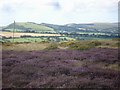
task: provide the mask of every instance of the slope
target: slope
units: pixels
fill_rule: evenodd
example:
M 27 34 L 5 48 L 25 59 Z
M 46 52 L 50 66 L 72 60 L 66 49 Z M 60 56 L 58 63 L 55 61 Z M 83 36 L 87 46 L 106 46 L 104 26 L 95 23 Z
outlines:
M 54 29 L 51 28 L 46 26 L 37 24 L 32 22 L 16 22 L 15 25 L 15 31 L 18 32 L 30 32 L 34 33 L 32 32 L 37 33 L 55 33 Z M 3 27 L 3 31 L 9 31 L 9 32 L 13 31 L 14 24 L 13 23 L 9 25 L 4 28 Z

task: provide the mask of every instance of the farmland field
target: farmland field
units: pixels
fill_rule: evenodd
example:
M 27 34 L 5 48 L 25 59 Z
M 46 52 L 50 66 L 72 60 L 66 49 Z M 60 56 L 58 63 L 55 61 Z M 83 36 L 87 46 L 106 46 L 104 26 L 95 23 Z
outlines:
M 32 33 L 16 33 L 15 31 L 14 36 L 15 37 L 19 37 L 24 35 L 35 36 L 62 36 L 59 34 L 44 34 Z M 13 32 L 0 32 L 1 37 L 2 36 L 9 37 L 13 37 Z

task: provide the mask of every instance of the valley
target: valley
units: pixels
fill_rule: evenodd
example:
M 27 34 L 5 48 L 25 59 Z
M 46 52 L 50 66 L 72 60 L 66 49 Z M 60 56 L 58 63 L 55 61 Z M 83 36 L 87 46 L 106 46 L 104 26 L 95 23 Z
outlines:
M 3 38 L 0 41 L 3 42 L 11 42 L 13 38 L 13 37 L 18 39 L 14 41 L 19 42 L 21 42 L 21 38 L 28 39 L 28 38 L 32 38 L 32 41 L 35 38 L 43 38 L 42 42 L 43 41 L 54 41 L 56 42 L 74 40 L 83 40 L 102 39 L 106 39 L 119 38 L 118 28 L 117 23 L 104 23 L 82 24 L 70 24 L 62 25 L 58 25 L 43 23 L 39 24 L 32 22 L 15 22 L 15 26 L 14 28 L 14 23 L 7 25 L 9 26 L 4 26 L 4 27 L 0 29 L 0 36 Z M 30 42 L 31 42 L 31 40 L 27 41 Z M 37 41 L 39 40 L 35 40 L 33 41 Z M 19 40 L 20 38 L 20 41 Z

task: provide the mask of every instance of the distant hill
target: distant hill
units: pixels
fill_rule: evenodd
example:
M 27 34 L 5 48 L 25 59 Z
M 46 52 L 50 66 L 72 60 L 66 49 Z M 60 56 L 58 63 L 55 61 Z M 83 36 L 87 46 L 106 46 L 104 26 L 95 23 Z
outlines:
M 71 27 L 75 28 L 86 31 L 87 32 L 92 32 L 90 31 L 94 32 L 98 32 L 109 33 L 118 33 L 118 24 L 116 23 L 92 23 L 90 24 L 67 24 L 65 25 Z
M 81 24 L 71 23 L 73 24 L 59 25 L 51 24 L 43 23 L 39 24 L 32 22 L 16 22 L 15 24 L 16 32 L 25 32 L 40 33 L 78 33 L 85 32 L 90 33 L 88 32 L 97 33 L 104 33 L 117 34 L 118 32 L 118 27 L 117 23 L 95 23 Z M 7 26 L 2 29 L 4 31 L 9 31 L 9 32 L 13 31 L 13 23 Z
M 18 32 L 29 32 L 42 33 L 55 33 L 54 29 L 46 26 L 37 24 L 32 22 L 16 22 L 15 25 L 15 31 Z M 4 28 L 3 31 L 13 31 L 14 24 L 13 23 L 9 25 Z
M 96 23 L 82 24 L 75 24 L 75 23 L 63 25 L 59 25 L 49 24 L 43 23 L 41 24 L 49 27 L 50 27 L 54 29 L 59 33 L 65 33 L 65 32 L 69 33 L 73 33 L 88 32 L 103 33 L 110 33 L 117 34 L 118 32 L 118 24 L 116 23 Z
M 80 32 L 82 30 L 78 30 L 80 29 L 74 27 L 70 27 L 66 25 L 59 25 L 51 24 L 44 23 L 40 24 L 43 25 L 54 29 L 54 31 L 55 29 L 57 33 L 67 33 Z

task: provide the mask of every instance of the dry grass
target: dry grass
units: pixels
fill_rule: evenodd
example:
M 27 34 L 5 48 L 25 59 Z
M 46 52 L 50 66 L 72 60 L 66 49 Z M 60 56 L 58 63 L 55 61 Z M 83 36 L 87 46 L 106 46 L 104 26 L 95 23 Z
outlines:
M 82 51 L 83 50 L 87 50 L 93 48 L 109 48 L 118 49 L 118 47 L 117 42 L 119 41 L 107 40 L 100 40 L 98 41 L 76 41 L 78 42 L 74 41 L 63 42 L 57 43 L 42 42 L 38 43 L 40 42 L 26 43 L 19 43 L 21 42 L 17 43 L 3 43 L 2 48 L 3 50 L 7 50 L 22 51 L 29 51 L 44 50 L 44 49 L 48 50 L 51 49 L 49 50 L 57 49 L 72 50 L 70 49 L 74 50 L 78 50 Z
M 47 43 L 21 43 L 19 44 L 3 44 L 2 46 L 2 50 L 8 50 L 21 51 L 33 51 L 42 50 L 46 48 L 46 46 L 47 48 L 49 44 Z

